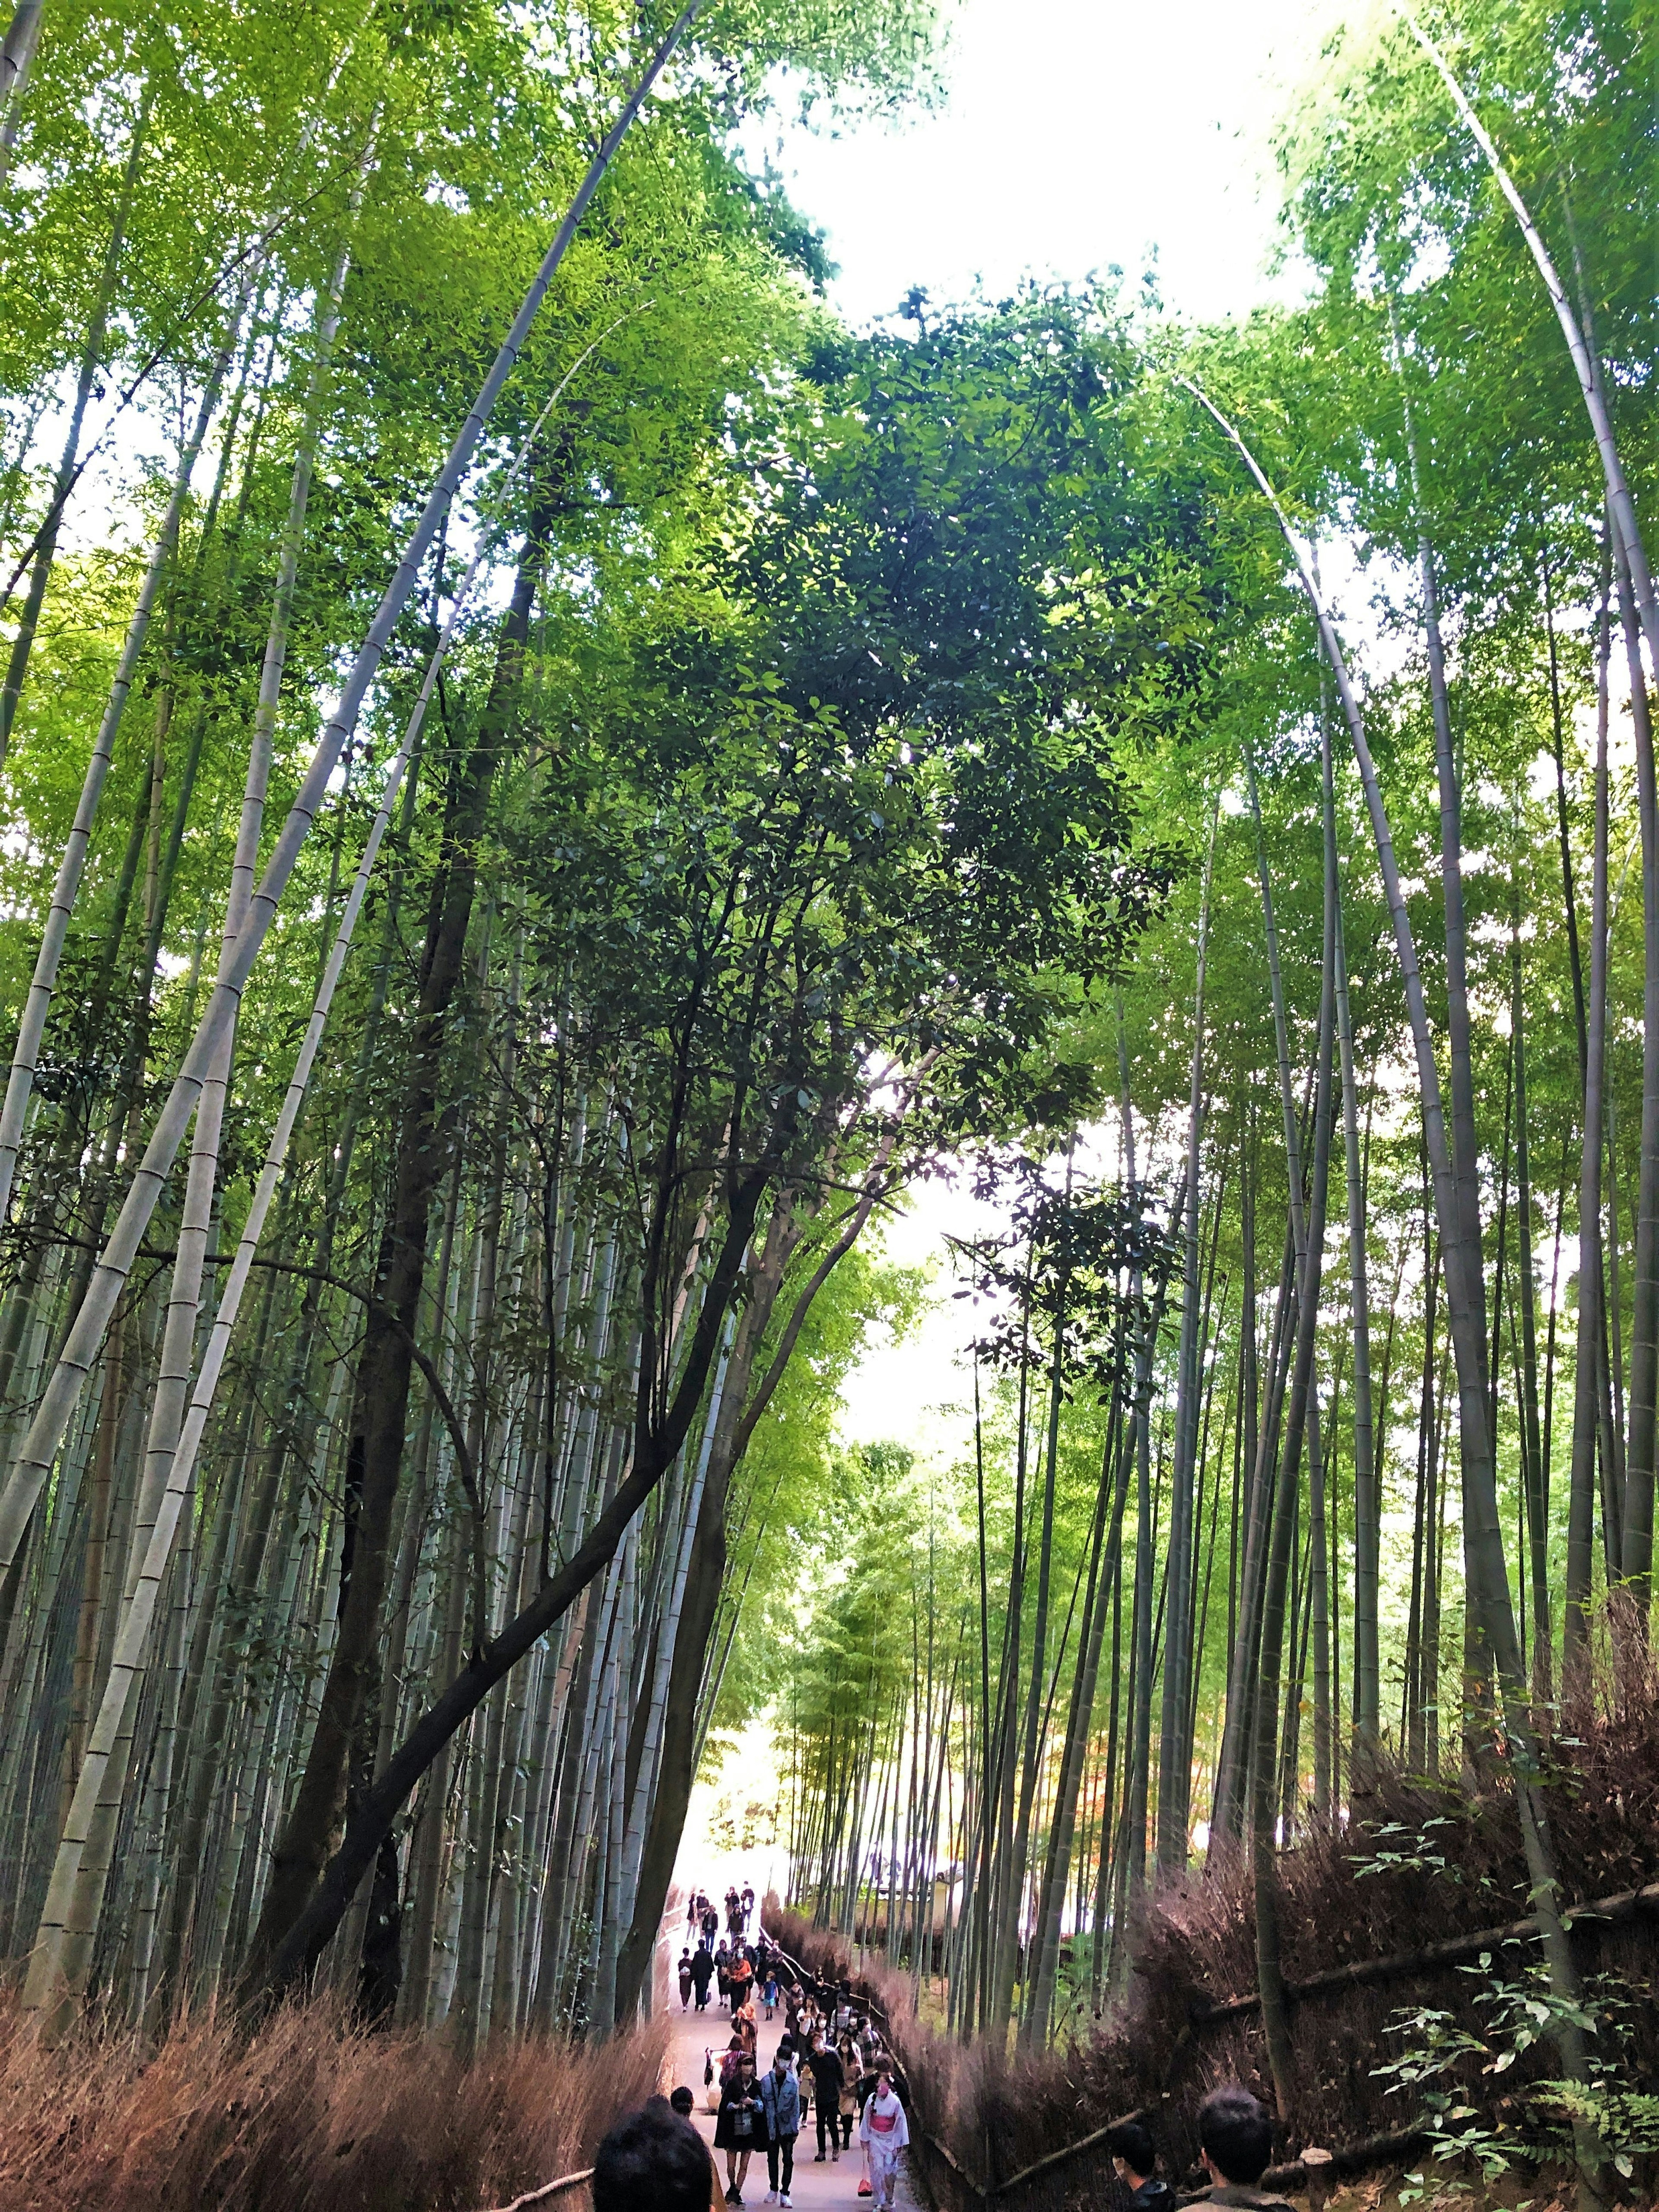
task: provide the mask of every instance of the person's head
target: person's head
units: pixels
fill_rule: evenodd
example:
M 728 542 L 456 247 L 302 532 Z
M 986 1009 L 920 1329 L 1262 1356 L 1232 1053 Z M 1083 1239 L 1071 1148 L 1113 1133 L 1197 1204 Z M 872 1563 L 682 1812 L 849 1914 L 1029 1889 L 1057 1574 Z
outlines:
M 775 2076 L 781 2081 L 789 2072 L 793 2052 L 781 2045 L 775 2055 L 773 2069 Z
M 728 2051 L 741 2051 L 744 2048 L 743 2039 L 739 2033 L 734 2032 L 731 2037 L 728 2045 Z
M 811 2047 L 814 2053 L 823 2053 L 825 2048 L 824 2039 L 821 2031 L 814 2031 L 811 2039 Z
M 694 2092 L 688 2085 L 678 2085 L 671 2093 L 669 2101 L 672 2110 L 683 2118 L 689 2119 L 695 2110 Z
M 884 2098 L 892 2094 L 892 2075 L 890 2067 L 883 2063 L 876 2069 L 877 2094 Z
M 1272 2124 L 1267 2111 L 1256 2099 L 1239 2085 L 1229 2083 L 1215 2090 L 1204 2100 L 1197 2118 L 1203 2160 L 1216 2181 L 1253 2187 L 1268 2166 L 1272 2145 Z
M 1123 2121 L 1111 2131 L 1107 2142 L 1120 2179 L 1136 2187 L 1153 2174 L 1157 2154 L 1149 2130 L 1137 2120 Z
M 656 2212 L 708 2212 L 709 2168 L 708 2150 L 694 2126 L 666 2101 L 658 2096 L 617 2124 L 604 2138 L 596 2154 L 591 2187 L 594 2212 L 633 2212 L 640 2203 L 649 2203 Z M 692 2093 L 683 2093 L 690 2110 Z

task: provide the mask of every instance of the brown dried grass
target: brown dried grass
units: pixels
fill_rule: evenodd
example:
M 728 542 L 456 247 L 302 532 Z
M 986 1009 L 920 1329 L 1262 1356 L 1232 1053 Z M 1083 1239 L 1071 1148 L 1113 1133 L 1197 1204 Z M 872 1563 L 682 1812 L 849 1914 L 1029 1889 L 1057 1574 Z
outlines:
M 500 2039 L 469 2063 L 443 2039 L 419 2033 L 363 2034 L 344 2025 L 336 2007 L 319 2002 L 283 2009 L 250 2039 L 208 2018 L 183 2020 L 159 2044 L 88 2033 L 46 2051 L 9 2007 L 0 2014 L 0 2203 L 7 2212 L 476 2212 L 586 2163 L 612 2120 L 657 2090 L 665 2039 L 659 2027 L 590 2051 L 542 2038 Z

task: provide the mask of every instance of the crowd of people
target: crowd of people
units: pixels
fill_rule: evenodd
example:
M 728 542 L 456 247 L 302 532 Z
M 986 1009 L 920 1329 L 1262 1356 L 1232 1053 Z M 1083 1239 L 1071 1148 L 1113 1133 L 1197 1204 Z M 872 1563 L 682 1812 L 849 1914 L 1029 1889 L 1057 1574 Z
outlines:
M 756 1925 L 754 1891 L 747 1887 L 726 1892 L 724 1919 L 701 1890 L 689 1901 L 687 1942 L 680 1956 L 678 1978 L 683 2009 L 706 2010 L 712 1990 L 729 2009 L 732 2033 L 725 2051 L 705 2048 L 704 2099 L 714 2118 L 715 2166 L 711 2189 L 706 2151 L 697 2209 L 741 2208 L 752 2160 L 763 2154 L 769 2176 L 765 2204 L 789 2208 L 797 2142 L 810 2130 L 816 2141 L 814 2163 L 836 2162 L 852 2154 L 855 2134 L 861 2154 L 857 2197 L 870 2201 L 870 2212 L 891 2212 L 902 2154 L 910 2142 L 909 2089 L 873 2008 L 856 1997 L 850 1982 L 816 1983 Z M 1253 2212 L 1289 2212 L 1289 2207 L 1258 2186 L 1271 2158 L 1272 2120 L 1247 2090 L 1232 2084 L 1212 2092 L 1200 2111 L 1199 2130 L 1208 2185 L 1195 2201 Z M 1132 2119 L 1114 2129 L 1108 2145 L 1115 2174 L 1133 2212 L 1173 2212 L 1177 2200 L 1170 2184 L 1159 2176 L 1156 2142 L 1144 2123 Z M 758 2027 L 781 2012 L 783 2028 L 770 2065 L 761 2066 Z M 667 2117 L 688 2130 L 696 2104 L 693 2089 L 677 2088 Z M 599 2201 L 596 2168 L 594 2212 L 608 2212 Z M 665 2202 L 651 2212 L 678 2212 Z M 717 2163 L 724 2155 L 724 2191 Z
M 712 2097 L 717 2089 L 715 2146 L 727 2154 L 726 2204 L 741 2208 L 750 2157 L 763 2147 L 768 2153 L 768 2204 L 789 2205 L 796 2140 L 811 2120 L 816 2139 L 815 2162 L 839 2162 L 857 2127 L 865 2164 L 857 2194 L 873 2200 L 873 2212 L 887 2212 L 892 2203 L 898 2154 L 908 2142 L 908 2087 L 874 2021 L 854 2003 L 848 1983 L 834 1992 L 809 1993 L 796 1978 L 777 1996 L 784 2008 L 784 2027 L 770 2069 L 759 2071 L 753 2038 L 752 2000 L 736 2015 L 730 2045 L 717 2062 L 712 2051 L 706 2054 L 705 2075 Z
M 592 2212 L 719 2212 L 719 2173 L 692 2122 L 695 2092 L 683 2085 L 667 2100 L 657 2097 L 614 2126 L 599 2148 L 592 2176 Z M 741 2180 L 757 2148 L 765 2148 L 772 2187 L 767 2202 L 787 2205 L 794 2141 L 803 2124 L 802 2066 L 781 2043 L 771 2067 L 757 2080 L 751 2054 L 742 2052 L 720 2095 L 725 2142 L 717 2125 L 716 2147 L 726 2150 L 726 2204 L 742 2204 Z M 1200 2109 L 1198 2126 L 1207 2189 L 1182 2200 L 1251 2212 L 1292 2212 L 1286 2202 L 1260 2186 L 1272 2155 L 1272 2121 L 1261 2102 L 1237 2084 L 1213 2090 Z M 905 2095 L 890 2059 L 877 2065 L 874 2087 L 864 2106 L 859 2130 L 869 2165 L 868 2187 L 878 2205 L 890 2207 L 900 2154 L 909 2141 Z M 1175 2212 L 1176 2194 L 1157 2173 L 1158 2148 L 1148 2128 L 1131 2120 L 1114 2130 L 1109 2146 L 1115 2173 L 1135 2212 Z

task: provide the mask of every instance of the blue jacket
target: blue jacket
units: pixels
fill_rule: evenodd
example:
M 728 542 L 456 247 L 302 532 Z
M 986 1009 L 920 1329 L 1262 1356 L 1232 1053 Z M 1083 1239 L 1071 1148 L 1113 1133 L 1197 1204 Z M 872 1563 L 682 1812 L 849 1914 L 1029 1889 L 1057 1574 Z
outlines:
M 800 2124 L 800 2103 L 799 2084 L 792 2069 L 780 2081 L 774 2069 L 769 2067 L 757 2085 L 764 2111 L 769 2136 L 774 2140 L 799 2133 Z

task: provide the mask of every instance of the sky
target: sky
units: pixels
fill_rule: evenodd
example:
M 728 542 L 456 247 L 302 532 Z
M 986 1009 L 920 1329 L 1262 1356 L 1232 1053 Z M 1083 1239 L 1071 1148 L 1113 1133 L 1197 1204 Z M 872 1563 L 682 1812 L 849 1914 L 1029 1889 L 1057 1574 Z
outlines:
M 963 297 L 978 280 L 996 297 L 1028 272 L 1079 279 L 1115 263 L 1135 279 L 1155 261 L 1164 305 L 1184 317 L 1205 319 L 1243 313 L 1259 299 L 1297 289 L 1293 270 L 1270 283 L 1264 269 L 1275 242 L 1277 195 L 1269 135 L 1291 89 L 1307 81 L 1323 40 L 1342 15 L 1335 0 L 959 0 L 951 16 L 941 106 L 891 125 L 866 121 L 833 137 L 795 127 L 767 142 L 799 209 L 827 232 L 830 254 L 842 265 L 834 302 L 855 324 L 890 311 L 914 283 L 941 300 Z
M 1340 0 L 959 0 L 945 64 L 945 97 L 937 110 L 895 123 L 861 122 L 834 136 L 793 126 L 750 149 L 774 161 L 799 210 L 822 229 L 839 270 L 832 303 L 858 326 L 893 310 L 914 284 L 940 302 L 965 297 L 978 282 L 995 298 L 1027 274 L 1079 280 L 1116 263 L 1133 280 L 1152 267 L 1164 308 L 1187 320 L 1215 320 L 1300 294 L 1295 267 L 1274 268 L 1279 192 L 1269 137 L 1274 122 L 1316 68 L 1320 46 L 1342 17 Z M 892 1259 L 934 1269 L 933 1305 L 903 1344 L 875 1338 L 846 1387 L 841 1426 L 848 1440 L 894 1439 L 943 1461 L 957 1455 L 971 1432 L 972 1375 L 959 1357 L 979 1326 L 971 1300 L 957 1298 L 946 1236 L 985 1235 L 998 1218 L 945 1180 L 927 1183 L 886 1237 Z

